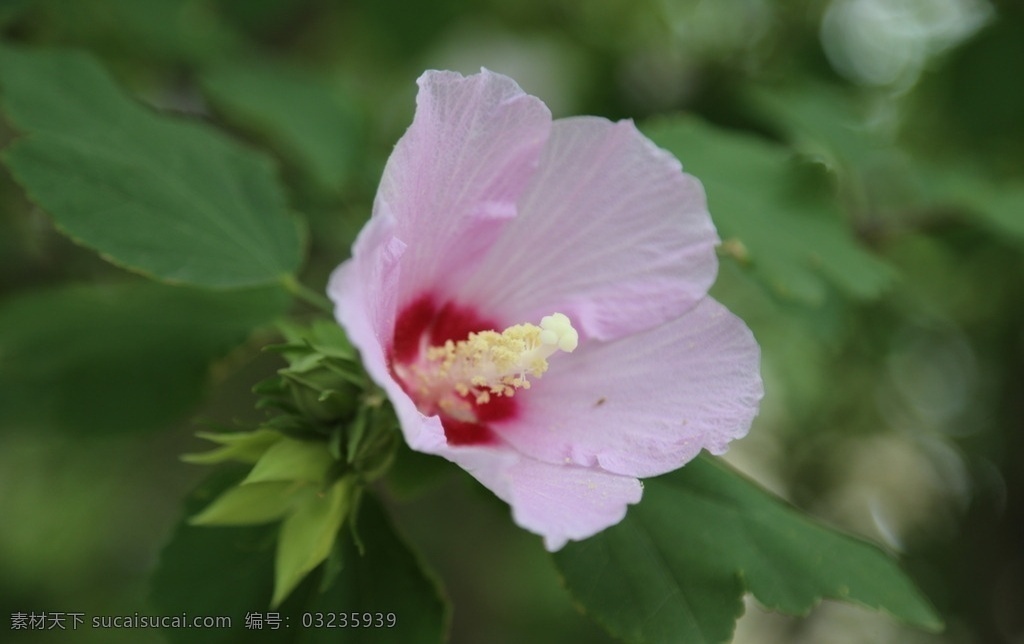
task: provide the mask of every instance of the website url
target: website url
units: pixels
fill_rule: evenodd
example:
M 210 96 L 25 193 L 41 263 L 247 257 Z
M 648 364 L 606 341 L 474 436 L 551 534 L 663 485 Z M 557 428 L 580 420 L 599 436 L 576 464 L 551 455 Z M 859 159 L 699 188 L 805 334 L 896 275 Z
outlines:
M 135 614 L 131 615 L 111 616 L 93 616 L 91 620 L 91 628 L 118 629 L 164 628 L 174 629 L 179 628 L 230 628 L 233 620 L 228 616 L 189 616 L 188 614 L 157 616 Z

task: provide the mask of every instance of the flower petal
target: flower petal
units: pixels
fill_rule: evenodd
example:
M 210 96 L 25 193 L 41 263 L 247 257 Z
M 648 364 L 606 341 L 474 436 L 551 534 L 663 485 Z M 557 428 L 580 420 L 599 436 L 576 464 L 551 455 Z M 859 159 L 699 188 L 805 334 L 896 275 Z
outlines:
M 640 501 L 643 487 L 639 480 L 594 469 L 545 463 L 521 456 L 509 449 L 469 448 L 453 448 L 442 454 L 461 466 L 492 492 L 510 505 L 515 523 L 521 527 L 543 536 L 548 551 L 558 551 L 567 541 L 585 539 L 621 521 L 626 514 L 627 506 Z
M 764 391 L 759 371 L 760 349 L 744 323 L 712 298 L 706 298 L 681 317 L 655 329 L 608 343 L 593 342 L 579 348 L 576 353 L 553 360 L 550 368 L 520 400 L 520 414 L 514 421 L 494 426 L 500 437 L 527 456 L 549 462 L 600 468 L 621 475 L 648 477 L 674 470 L 695 457 L 702 448 L 716 454 L 725 452 L 729 441 L 746 435 Z
M 620 522 L 625 516 L 628 505 L 639 502 L 642 495 L 642 484 L 635 478 L 616 475 L 594 469 L 551 464 L 524 458 L 508 471 L 511 482 L 511 505 L 515 522 L 520 526 L 543 536 L 546 548 L 550 551 L 559 550 L 568 540 L 582 540 Z
M 395 219 L 394 235 L 409 245 L 403 264 L 399 303 L 404 303 L 427 286 L 433 290 L 471 269 L 478 257 L 487 250 L 505 223 L 517 213 L 515 203 L 534 170 L 551 127 L 550 112 L 540 100 L 524 93 L 512 79 L 484 70 L 467 78 L 453 72 L 428 71 L 420 77 L 415 119 L 389 158 L 375 202 L 374 215 L 385 208 Z
M 643 487 L 640 481 L 632 477 L 615 475 L 596 469 L 550 464 L 523 457 L 510 448 L 457 447 L 442 450 L 440 454 L 463 468 L 498 497 L 510 505 L 515 524 L 542 536 L 548 551 L 557 551 L 568 541 L 585 539 L 621 521 L 626 514 L 627 506 L 640 501 Z
M 556 120 L 536 174 L 519 203 L 519 214 L 506 227 L 459 294 L 461 299 L 496 317 L 510 322 L 535 321 L 555 311 L 568 314 L 584 337 L 611 339 L 652 327 L 677 316 L 704 297 L 718 270 L 715 249 L 718 238 L 706 208 L 705 194 L 698 180 L 683 173 L 679 161 L 647 140 L 629 120 L 615 123 L 595 116 Z
M 396 223 L 384 208 L 372 218 L 359 233 L 353 248 L 353 257 L 340 265 L 331 275 L 326 292 L 335 304 L 335 315 L 347 332 L 350 339 L 363 355 L 364 360 L 373 360 L 379 354 L 381 366 L 386 369 L 384 362 L 384 350 L 390 343 L 397 314 L 397 292 L 401 270 L 401 260 L 408 246 L 394 235 Z
M 429 418 L 422 415 L 413 402 L 391 375 L 385 351 L 390 344 L 395 324 L 397 287 L 401 271 L 401 261 L 408 246 L 390 234 L 395 226 L 391 217 L 375 217 L 361 232 L 356 244 L 353 258 L 343 263 L 332 273 L 327 290 L 335 305 L 335 316 L 344 328 L 350 341 L 359 351 L 364 368 L 376 384 L 383 388 L 394 407 L 407 443 L 414 449 L 431 452 L 445 443 L 444 430 L 438 417 Z

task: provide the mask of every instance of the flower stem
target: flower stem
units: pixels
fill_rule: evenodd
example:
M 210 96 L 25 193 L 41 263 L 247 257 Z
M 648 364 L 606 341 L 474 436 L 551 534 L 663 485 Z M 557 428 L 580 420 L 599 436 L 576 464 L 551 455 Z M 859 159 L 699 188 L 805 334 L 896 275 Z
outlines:
M 291 294 L 297 298 L 311 305 L 328 313 L 333 314 L 334 310 L 333 306 L 329 299 L 299 282 L 294 276 L 289 274 L 281 278 L 281 282 L 285 289 Z

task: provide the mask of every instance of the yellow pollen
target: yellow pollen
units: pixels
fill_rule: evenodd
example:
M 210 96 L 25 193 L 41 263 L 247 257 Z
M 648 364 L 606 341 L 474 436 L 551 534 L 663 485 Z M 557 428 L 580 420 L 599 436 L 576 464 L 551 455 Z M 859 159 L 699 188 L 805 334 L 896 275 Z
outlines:
M 461 398 L 472 394 L 477 405 L 489 402 L 492 396 L 513 396 L 517 390 L 530 388 L 528 377 L 540 377 L 548 368 L 548 358 L 559 351 L 571 353 L 578 345 L 578 334 L 565 314 L 555 313 L 542 319 L 540 325 L 520 324 L 512 326 L 499 333 L 495 331 L 485 331 L 469 334 L 468 339 L 457 342 L 448 341 L 442 346 L 430 347 L 425 354 L 426 362 L 415 368 L 421 391 L 439 394 L 438 404 L 446 411 L 457 415 L 468 407 L 466 401 L 445 396 L 443 392 L 456 392 Z

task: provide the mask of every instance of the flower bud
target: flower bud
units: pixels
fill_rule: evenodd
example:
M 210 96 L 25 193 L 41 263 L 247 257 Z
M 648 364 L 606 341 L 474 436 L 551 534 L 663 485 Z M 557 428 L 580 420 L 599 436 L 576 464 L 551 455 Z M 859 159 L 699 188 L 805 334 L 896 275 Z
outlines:
M 281 324 L 286 343 L 269 348 L 281 353 L 289 364 L 278 372 L 277 378 L 257 388 L 268 400 L 267 404 L 304 418 L 313 426 L 328 433 L 331 426 L 350 421 L 355 415 L 364 390 L 369 383 L 347 338 L 340 328 L 327 322 L 317 321 L 307 328 L 292 324 Z

